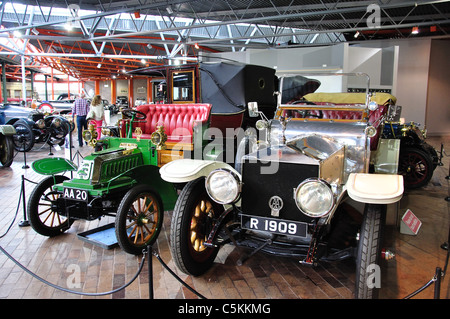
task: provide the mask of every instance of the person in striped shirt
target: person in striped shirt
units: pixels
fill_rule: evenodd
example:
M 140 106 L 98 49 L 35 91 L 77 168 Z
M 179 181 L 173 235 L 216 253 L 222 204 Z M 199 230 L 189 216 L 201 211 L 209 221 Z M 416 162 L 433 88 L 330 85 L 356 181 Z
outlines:
M 78 137 L 79 147 L 83 147 L 83 140 L 82 135 L 83 129 L 87 129 L 87 122 L 86 118 L 90 108 L 88 101 L 85 98 L 85 94 L 81 93 L 80 97 L 75 100 L 72 107 L 72 113 L 73 117 L 77 116 L 76 120 L 78 132 Z

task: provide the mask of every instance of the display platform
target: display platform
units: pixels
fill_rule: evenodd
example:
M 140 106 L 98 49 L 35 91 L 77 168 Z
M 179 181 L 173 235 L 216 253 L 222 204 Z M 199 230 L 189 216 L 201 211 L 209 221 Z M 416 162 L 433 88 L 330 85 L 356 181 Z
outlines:
M 82 240 L 105 249 L 110 249 L 118 246 L 118 243 L 115 232 L 115 227 L 114 223 L 111 223 L 85 232 L 77 234 L 77 237 Z

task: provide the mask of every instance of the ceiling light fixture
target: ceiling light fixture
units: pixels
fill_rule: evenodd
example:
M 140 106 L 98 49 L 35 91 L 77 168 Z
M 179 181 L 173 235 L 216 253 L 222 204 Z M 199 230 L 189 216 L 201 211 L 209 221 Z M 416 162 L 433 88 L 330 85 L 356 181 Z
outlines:
M 412 30 L 411 34 L 412 33 L 413 34 L 418 34 L 419 32 L 419 28 L 417 27 L 413 27 Z
M 71 31 L 73 29 L 73 25 L 71 21 L 68 21 L 64 26 L 64 27 L 67 31 Z

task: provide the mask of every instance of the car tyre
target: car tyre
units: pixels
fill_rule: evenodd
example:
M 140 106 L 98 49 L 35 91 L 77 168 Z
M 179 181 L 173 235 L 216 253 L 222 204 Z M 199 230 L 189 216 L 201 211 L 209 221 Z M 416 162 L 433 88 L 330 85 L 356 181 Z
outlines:
M 115 230 L 117 239 L 120 246 L 126 253 L 137 255 L 141 254 L 146 247 L 153 244 L 156 240 L 162 227 L 164 212 L 162 202 L 156 192 L 146 185 L 139 185 L 129 190 L 125 195 L 119 205 L 115 222 Z
M 61 175 L 54 175 L 46 178 L 40 182 L 38 184 L 30 195 L 27 210 L 28 217 L 30 224 L 35 231 L 41 235 L 51 237 L 59 235 L 69 228 L 73 222 L 73 220 L 59 214 L 57 210 L 57 201 L 60 196 L 62 196 L 62 192 L 54 190 L 53 185 L 59 184 L 68 179 L 69 178 Z
M 12 163 L 14 158 L 14 145 L 11 137 L 2 135 L 0 135 L 0 161 L 3 167 L 7 167 L 11 166 Z
M 219 247 L 207 247 L 203 245 L 213 226 L 216 219 L 223 211 L 223 206 L 216 203 L 210 199 L 206 192 L 204 178 L 200 178 L 185 185 L 180 194 L 175 206 L 171 224 L 170 245 L 175 263 L 180 270 L 187 274 L 195 276 L 201 275 L 210 269 L 218 252 Z
M 406 147 L 403 149 L 401 149 L 399 157 L 399 166 L 398 171 L 400 175 L 403 175 L 404 179 L 404 185 L 406 189 L 414 189 L 422 187 L 428 184 L 432 177 L 434 169 L 433 162 L 431 156 L 423 150 L 419 148 L 413 147 Z
M 375 284 L 379 282 L 380 274 L 375 272 L 378 268 L 381 254 L 382 236 L 384 228 L 386 212 L 386 205 L 372 204 L 366 204 L 359 237 L 356 265 L 356 284 L 355 297 L 358 299 L 373 299 L 378 297 L 379 287 Z
M 13 137 L 14 148 L 18 151 L 23 152 L 29 152 L 33 148 L 35 141 L 35 135 L 30 125 L 24 120 L 17 120 L 13 125 L 16 130 L 16 134 Z

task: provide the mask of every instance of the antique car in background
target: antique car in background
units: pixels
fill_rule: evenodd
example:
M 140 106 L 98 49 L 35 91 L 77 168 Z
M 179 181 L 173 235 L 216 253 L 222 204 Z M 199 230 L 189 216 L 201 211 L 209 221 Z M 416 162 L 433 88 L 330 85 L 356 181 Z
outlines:
M 262 115 L 255 129 L 248 129 L 239 144 L 234 166 L 222 162 L 194 159 L 182 159 L 170 162 L 160 169 L 161 177 L 168 182 L 184 186 L 175 205 L 171 224 L 170 245 L 175 263 L 185 273 L 197 276 L 203 274 L 211 267 L 220 247 L 227 243 L 250 248 L 251 255 L 258 251 L 297 258 L 302 264 L 315 265 L 321 260 L 333 261 L 351 257 L 356 259 L 356 287 L 355 294 L 357 298 L 371 298 L 378 292 L 372 281 L 374 267 L 378 267 L 382 253 L 382 235 L 387 206 L 400 200 L 403 193 L 403 177 L 397 174 L 396 160 L 400 148 L 382 144 L 380 139 L 382 126 L 393 97 L 386 94 L 336 93 L 314 93 L 301 96 L 291 94 L 288 88 L 296 90 L 296 78 L 279 78 L 278 105 L 274 118 L 269 120 L 258 111 L 258 103 L 249 103 L 249 115 Z M 380 167 L 384 168 L 383 174 L 375 172 Z M 393 165 L 383 165 L 387 158 Z M 241 262 L 247 257 L 243 254 Z
M 35 110 L 34 112 L 30 113 L 28 118 L 23 118 L 12 120 L 8 123 L 14 126 L 16 133 L 13 137 L 14 146 L 17 151 L 26 152 L 30 151 L 36 143 L 44 143 L 50 146 L 62 146 L 65 142 L 65 138 L 74 128 L 73 124 L 69 120 L 62 116 L 56 115 L 45 115 Z
M 58 96 L 56 100 L 42 101 L 37 105 L 37 109 L 44 113 L 49 114 L 58 114 L 62 115 L 71 113 L 73 104 L 75 100 L 79 95 L 73 93 L 69 94 L 67 93 L 63 93 Z
M 170 85 L 168 91 L 167 104 L 151 104 L 141 105 L 133 109 L 124 109 L 118 127 L 120 137 L 107 135 L 99 137 L 93 127 L 83 132 L 83 138 L 96 149 L 78 165 L 64 158 L 46 158 L 33 162 L 32 167 L 38 173 L 49 176 L 41 181 L 31 194 L 28 204 L 28 218 L 33 229 L 43 236 L 55 236 L 67 230 L 76 219 L 93 220 L 105 216 L 113 216 L 115 220 L 115 231 L 117 240 L 121 248 L 128 253 L 141 254 L 143 249 L 155 241 L 161 228 L 165 210 L 172 210 L 177 197 L 177 186 L 160 179 L 159 168 L 173 160 L 183 158 L 192 158 L 197 154 L 215 159 L 221 158 L 224 149 L 205 148 L 212 141 L 207 133 L 211 128 L 217 135 L 220 129 L 211 126 L 217 123 L 224 127 L 233 127 L 241 124 L 241 118 L 236 122 L 235 116 L 226 117 L 226 106 L 222 111 L 224 115 L 212 113 L 213 104 L 219 104 L 224 99 L 210 100 L 208 104 L 197 98 L 199 86 L 208 84 L 212 81 L 211 76 L 218 77 L 214 72 L 207 76 L 209 80 L 202 80 L 197 76 L 198 66 L 194 66 L 183 66 L 166 69 L 166 80 Z M 261 67 L 252 67 L 253 81 L 245 81 L 246 86 L 255 85 L 261 93 L 270 90 L 272 96 L 273 86 L 263 85 L 263 75 L 267 68 Z M 243 97 L 235 102 L 239 104 L 239 114 L 243 114 L 247 100 Z M 74 177 L 70 179 L 62 175 L 65 171 L 72 171 Z M 264 105 L 264 100 L 255 95 L 251 97 Z M 216 116 L 223 116 L 218 122 Z M 227 93 L 222 87 L 221 94 Z M 235 106 L 231 112 L 236 113 Z M 234 64 L 229 68 L 235 68 Z
M 68 133 L 74 129 L 74 125 L 70 120 L 61 115 L 48 115 L 38 110 L 27 107 L 20 106 L 20 104 L 11 104 L 10 103 L 0 105 L 0 109 L 5 115 L 6 124 L 12 125 L 15 129 L 16 133 L 13 137 L 13 142 L 14 148 L 18 151 L 23 151 L 27 152 L 31 150 L 36 143 L 45 143 L 51 146 L 57 145 L 62 146 L 65 142 L 65 138 Z
M 117 114 L 119 111 L 119 106 L 118 106 L 115 104 L 110 103 L 108 100 L 104 99 L 102 100 L 103 104 L 105 110 L 109 110 L 111 115 Z
M 428 184 L 432 177 L 434 171 L 437 166 L 441 165 L 441 161 L 436 151 L 431 145 L 426 142 L 426 130 L 421 130 L 418 124 L 413 122 L 407 123 L 401 123 L 398 121 L 386 121 L 384 124 L 384 129 L 382 133 L 382 138 L 387 139 L 396 139 L 400 140 L 400 148 L 398 173 L 404 176 L 404 184 L 406 189 L 413 189 L 422 187 Z
M 115 103 L 115 105 L 119 108 L 127 108 L 129 107 L 128 102 L 128 97 L 126 96 L 117 96 Z

